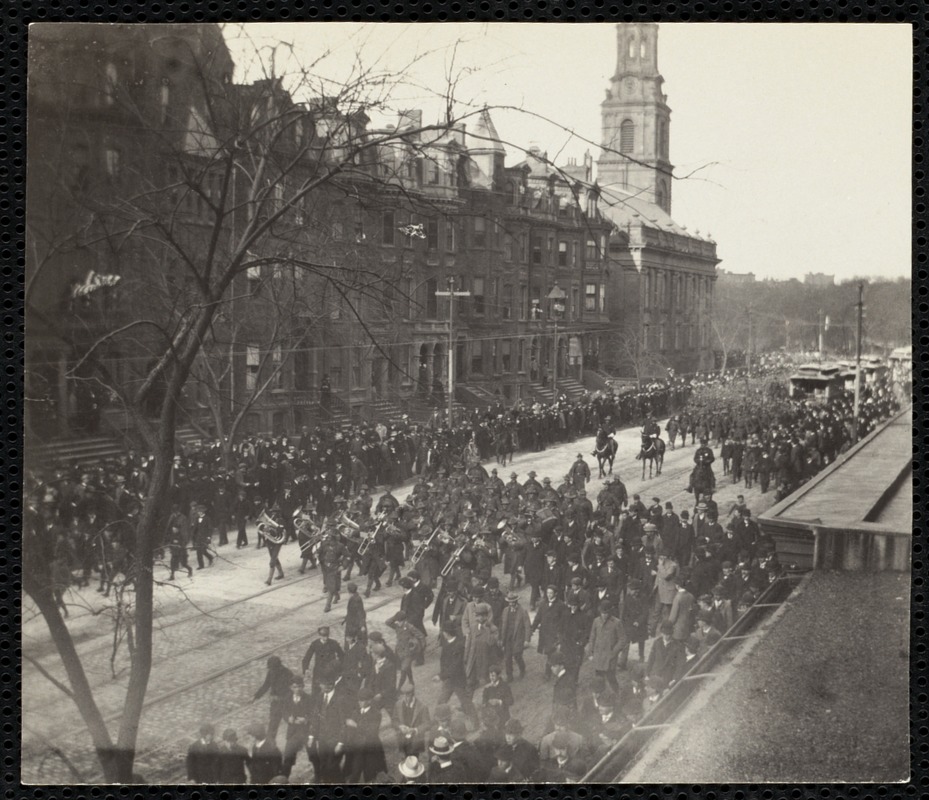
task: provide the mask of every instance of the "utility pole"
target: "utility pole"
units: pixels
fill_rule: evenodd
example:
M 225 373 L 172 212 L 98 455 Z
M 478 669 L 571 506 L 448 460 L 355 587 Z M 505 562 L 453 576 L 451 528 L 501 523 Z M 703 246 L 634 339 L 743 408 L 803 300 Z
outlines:
M 553 344 L 552 359 L 553 391 L 552 404 L 557 406 L 558 400 L 558 388 L 557 384 L 558 372 L 558 321 L 560 316 L 564 314 L 566 307 L 565 303 L 567 295 L 558 285 L 557 280 L 546 297 L 550 302 L 550 311 L 553 321 Z
M 448 424 L 450 428 L 453 423 L 453 411 L 455 384 L 454 353 L 455 348 L 454 333 L 454 302 L 456 297 L 467 297 L 472 294 L 468 291 L 455 291 L 456 280 L 454 276 L 448 276 L 448 291 L 444 292 L 439 291 L 435 292 L 436 297 L 449 297 L 448 343 L 447 347 L 448 353 L 448 384 L 447 388 L 448 398 Z
M 862 341 L 863 301 L 863 283 L 859 283 L 858 288 L 857 317 L 856 356 L 855 388 L 854 395 L 854 405 L 853 409 L 854 419 L 854 438 L 857 442 L 858 436 L 858 424 L 861 386 L 861 363 Z

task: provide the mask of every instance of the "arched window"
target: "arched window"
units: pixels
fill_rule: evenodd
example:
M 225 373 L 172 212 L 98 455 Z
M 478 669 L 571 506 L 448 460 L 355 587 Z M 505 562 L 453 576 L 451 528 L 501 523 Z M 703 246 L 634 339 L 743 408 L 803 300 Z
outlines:
M 627 119 L 621 123 L 620 130 L 620 152 L 625 153 L 632 152 L 634 148 L 634 124 L 631 120 Z

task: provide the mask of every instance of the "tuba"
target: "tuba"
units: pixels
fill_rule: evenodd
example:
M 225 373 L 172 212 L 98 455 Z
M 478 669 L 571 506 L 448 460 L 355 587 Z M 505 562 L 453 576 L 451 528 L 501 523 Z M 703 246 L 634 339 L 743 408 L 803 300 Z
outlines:
M 283 544 L 286 534 L 283 525 L 274 521 L 268 513 L 263 510 L 259 517 L 257 527 L 258 534 L 263 537 L 272 544 L 276 545 Z

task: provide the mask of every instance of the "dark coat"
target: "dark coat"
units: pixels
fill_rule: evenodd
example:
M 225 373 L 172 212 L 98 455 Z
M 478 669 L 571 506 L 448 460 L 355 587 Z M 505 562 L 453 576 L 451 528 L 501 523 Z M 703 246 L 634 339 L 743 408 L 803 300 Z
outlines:
M 267 739 L 251 751 L 247 764 L 250 777 L 250 783 L 256 785 L 269 785 L 272 779 L 282 773 L 282 753 L 273 740 Z

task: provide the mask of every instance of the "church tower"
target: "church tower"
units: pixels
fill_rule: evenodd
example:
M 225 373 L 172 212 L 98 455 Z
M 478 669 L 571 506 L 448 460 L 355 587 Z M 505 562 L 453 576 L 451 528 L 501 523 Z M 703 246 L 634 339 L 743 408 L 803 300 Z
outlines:
M 602 138 L 597 180 L 601 186 L 624 190 L 655 204 L 671 214 L 671 165 L 669 161 L 669 133 L 670 111 L 662 89 L 663 79 L 658 71 L 657 60 L 658 25 L 654 23 L 618 23 L 617 28 L 617 67 L 602 105 Z

